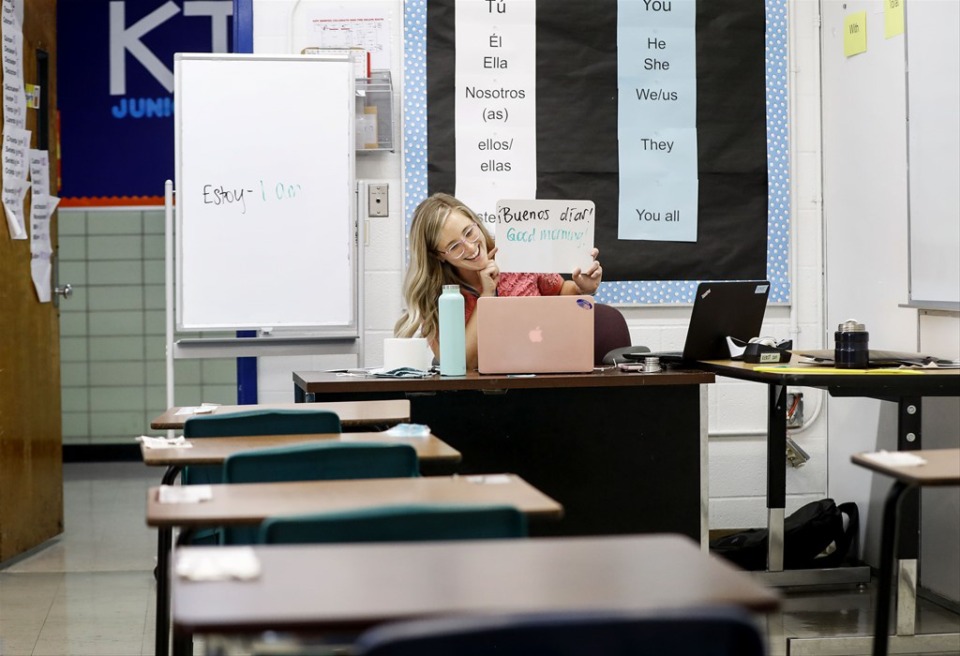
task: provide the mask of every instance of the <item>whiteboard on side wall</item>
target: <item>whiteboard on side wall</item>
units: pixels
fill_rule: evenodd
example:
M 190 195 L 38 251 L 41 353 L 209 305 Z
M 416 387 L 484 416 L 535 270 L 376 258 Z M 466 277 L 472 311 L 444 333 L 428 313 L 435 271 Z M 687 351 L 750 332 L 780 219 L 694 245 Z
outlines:
M 354 149 L 354 81 L 352 64 L 344 58 L 285 56 L 178 54 L 175 59 L 176 265 L 176 318 L 179 331 L 281 328 L 308 328 L 339 335 L 357 335 L 357 272 Z
M 917 305 L 944 303 L 960 309 L 960 187 L 960 120 L 960 42 L 955 31 L 960 20 L 960 5 L 956 2 L 910 2 L 905 5 L 907 62 L 910 282 L 910 302 Z

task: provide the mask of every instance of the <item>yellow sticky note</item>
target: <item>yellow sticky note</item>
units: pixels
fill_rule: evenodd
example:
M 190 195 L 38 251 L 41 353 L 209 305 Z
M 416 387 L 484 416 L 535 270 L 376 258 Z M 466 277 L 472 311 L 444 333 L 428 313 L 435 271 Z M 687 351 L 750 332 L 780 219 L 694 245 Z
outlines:
M 844 54 L 848 57 L 861 53 L 866 52 L 867 48 L 866 20 L 867 21 L 866 11 L 862 11 L 846 15 L 844 22 Z
M 890 38 L 904 33 L 904 0 L 884 0 L 884 9 L 885 27 L 884 32 L 885 38 Z

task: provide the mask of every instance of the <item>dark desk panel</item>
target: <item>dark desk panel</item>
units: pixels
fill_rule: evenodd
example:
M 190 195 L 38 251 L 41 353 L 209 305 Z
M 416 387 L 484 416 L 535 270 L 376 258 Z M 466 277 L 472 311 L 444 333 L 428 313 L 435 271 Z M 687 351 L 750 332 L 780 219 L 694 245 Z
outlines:
M 461 377 L 406 380 L 346 377 L 320 372 L 295 372 L 297 399 L 324 402 L 378 398 L 409 398 L 412 421 L 426 424 L 464 457 L 457 471 L 463 473 L 514 472 L 562 504 L 565 509 L 565 519 L 555 524 L 532 527 L 537 535 L 582 535 L 674 532 L 701 539 L 701 458 L 706 448 L 705 416 L 701 416 L 701 385 L 713 382 L 714 375 L 700 371 L 671 371 L 654 374 L 625 374 L 617 371 L 580 375 L 540 375 L 533 377 L 484 376 L 474 373 Z

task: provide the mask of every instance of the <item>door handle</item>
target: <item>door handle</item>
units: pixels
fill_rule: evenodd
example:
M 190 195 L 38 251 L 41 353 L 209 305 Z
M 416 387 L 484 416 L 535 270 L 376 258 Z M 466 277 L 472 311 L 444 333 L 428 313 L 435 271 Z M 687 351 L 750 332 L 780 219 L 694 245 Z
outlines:
M 60 286 L 55 287 L 53 291 L 54 294 L 64 299 L 68 299 L 72 296 L 73 290 L 71 284 L 67 283 L 66 285 Z

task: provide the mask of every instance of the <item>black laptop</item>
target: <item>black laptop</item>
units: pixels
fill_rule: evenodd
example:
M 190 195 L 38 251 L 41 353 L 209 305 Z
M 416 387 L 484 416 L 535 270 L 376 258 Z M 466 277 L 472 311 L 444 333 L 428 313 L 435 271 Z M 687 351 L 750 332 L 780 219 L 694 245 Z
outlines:
M 744 342 L 759 335 L 765 312 L 770 285 L 767 280 L 725 281 L 702 282 L 698 285 L 683 352 L 664 352 L 624 354 L 625 358 L 641 360 L 647 357 L 656 356 L 664 363 L 674 363 L 687 361 L 728 359 L 730 355 L 726 339 L 729 335 Z

